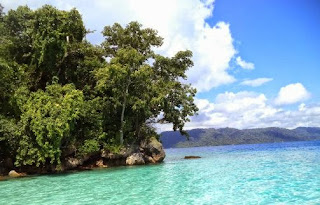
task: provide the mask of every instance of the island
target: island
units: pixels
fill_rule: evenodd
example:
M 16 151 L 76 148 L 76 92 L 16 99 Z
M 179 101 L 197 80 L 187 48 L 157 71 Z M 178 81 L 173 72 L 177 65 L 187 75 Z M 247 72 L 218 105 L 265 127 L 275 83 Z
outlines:
M 169 58 L 153 51 L 162 45 L 163 39 L 154 29 L 144 28 L 139 22 L 131 22 L 124 26 L 118 23 L 104 27 L 102 33 L 105 39 L 101 45 L 95 45 L 86 40 L 86 35 L 94 32 L 85 28 L 81 15 L 76 8 L 66 11 L 47 5 L 35 10 L 22 6 L 4 13 L 0 4 L 0 149 L 0 175 L 22 176 L 26 174 L 55 173 L 73 169 L 86 169 L 94 167 L 104 167 L 126 165 L 136 165 L 161 162 L 166 157 L 153 123 L 171 123 L 174 130 L 179 130 L 181 134 L 186 134 L 183 129 L 185 124 L 198 110 L 194 102 L 196 90 L 188 84 L 182 83 L 181 79 L 186 79 L 186 71 L 193 66 L 191 50 L 180 51 Z
M 290 129 L 274 127 L 270 127 L 268 128 L 236 129 L 234 128 L 221 128 L 217 129 L 213 128 L 201 129 L 193 129 L 187 131 L 190 137 L 188 139 L 176 132 L 168 131 L 161 133 L 161 141 L 165 148 L 180 148 L 191 147 L 212 146 L 227 145 L 250 144 L 272 143 L 283 142 L 306 141 L 320 140 L 320 127 L 299 127 L 294 129 Z

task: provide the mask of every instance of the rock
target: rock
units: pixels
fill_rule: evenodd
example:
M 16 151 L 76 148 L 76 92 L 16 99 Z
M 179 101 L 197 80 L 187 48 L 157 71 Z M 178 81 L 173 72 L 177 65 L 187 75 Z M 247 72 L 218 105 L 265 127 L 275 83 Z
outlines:
M 152 163 L 156 163 L 161 162 L 163 161 L 165 157 L 165 153 L 162 144 L 155 138 L 153 137 L 149 139 L 148 140 L 141 143 L 141 148 L 144 150 L 145 154 L 145 155 L 150 156 L 153 158 L 153 162 L 152 160 L 148 160 Z
M 11 170 L 8 174 L 9 177 L 13 177 L 13 178 L 26 176 L 26 174 L 24 173 L 19 173 L 14 170 Z
M 148 163 L 156 163 L 156 162 L 151 156 L 145 155 L 144 158 L 145 162 Z
M 143 159 L 143 154 L 141 153 L 133 153 L 133 154 L 128 157 L 127 156 L 126 163 L 128 165 L 140 165 L 145 164 L 144 157 Z
M 66 170 L 73 169 L 77 167 L 82 165 L 89 160 L 95 159 L 95 158 L 99 157 L 100 153 L 98 152 L 91 152 L 93 153 L 88 153 L 87 155 L 80 157 L 69 157 L 65 158 L 65 160 L 63 164 L 63 170 Z
M 184 159 L 193 159 L 202 158 L 200 156 L 185 156 Z
M 120 153 L 113 153 L 108 150 L 102 150 L 101 153 L 101 157 L 107 159 L 117 159 L 126 158 L 132 154 L 138 151 L 138 147 L 136 146 L 132 146 L 124 148 L 123 148 L 118 152 Z
M 100 160 L 96 161 L 96 166 L 99 167 L 104 167 L 104 168 L 108 166 L 104 165 L 104 163 L 103 159 L 98 159 Z
M 73 169 L 83 164 L 87 159 L 83 158 L 78 159 L 80 158 L 68 157 L 70 158 L 67 158 L 64 164 L 64 169 L 66 170 Z

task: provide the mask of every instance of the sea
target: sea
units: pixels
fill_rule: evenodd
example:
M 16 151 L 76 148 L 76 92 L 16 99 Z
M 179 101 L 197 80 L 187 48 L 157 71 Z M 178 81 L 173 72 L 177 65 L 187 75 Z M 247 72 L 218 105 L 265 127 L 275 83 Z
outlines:
M 180 148 L 166 149 L 166 157 L 163 164 L 111 168 L 62 174 L 36 176 L 0 181 L 0 204 L 4 205 L 61 204 L 93 205 L 107 204 L 166 204 L 170 205 L 183 204 L 242 204 L 246 205 L 255 204 L 276 204 L 313 205 L 320 204 L 320 141 L 310 141 L 306 142 L 290 142 L 266 144 L 236 145 L 209 147 Z M 200 159 L 183 159 L 188 155 L 200 156 Z

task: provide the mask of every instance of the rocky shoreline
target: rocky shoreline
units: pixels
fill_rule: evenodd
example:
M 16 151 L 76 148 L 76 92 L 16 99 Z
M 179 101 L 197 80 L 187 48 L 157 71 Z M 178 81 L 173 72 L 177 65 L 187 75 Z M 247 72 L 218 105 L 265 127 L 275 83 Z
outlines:
M 69 151 L 69 153 L 64 154 L 64 160 L 62 161 L 61 170 L 57 172 L 56 166 L 52 165 L 48 165 L 43 167 L 27 166 L 15 168 L 11 160 L 7 160 L 6 167 L 2 168 L 0 175 L 0 181 L 8 178 L 13 178 L 36 174 L 46 174 L 61 173 L 73 170 L 77 171 L 98 168 L 105 168 L 119 166 L 128 166 L 150 164 L 161 163 L 165 157 L 165 153 L 162 144 L 155 138 L 151 138 L 141 142 L 140 144 L 128 146 L 123 148 L 117 153 L 113 153 L 108 150 L 103 150 L 103 149 L 98 152 L 89 154 L 83 157 L 79 158 L 75 157 L 74 151 Z

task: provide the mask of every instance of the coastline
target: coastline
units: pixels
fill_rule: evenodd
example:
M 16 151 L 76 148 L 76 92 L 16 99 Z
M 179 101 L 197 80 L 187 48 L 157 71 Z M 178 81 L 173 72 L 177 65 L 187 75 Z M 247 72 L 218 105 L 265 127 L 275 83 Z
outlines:
M 7 170 L 1 173 L 0 174 L 0 181 L 14 178 L 38 175 L 53 174 L 58 174 L 72 172 L 76 172 L 95 169 L 116 167 L 123 166 L 127 166 L 144 165 L 161 163 L 165 157 L 165 153 L 162 145 L 156 138 L 152 137 L 152 138 L 143 141 L 138 145 L 133 145 L 123 148 L 117 153 L 110 152 L 109 150 L 101 150 L 97 152 L 84 156 L 80 158 L 75 157 L 74 153 L 66 156 L 62 162 L 61 169 L 57 171 L 57 167 L 53 165 L 49 165 L 41 167 L 32 166 L 5 168 Z

